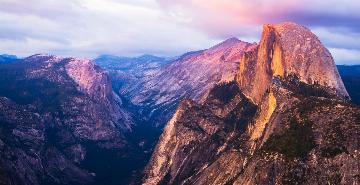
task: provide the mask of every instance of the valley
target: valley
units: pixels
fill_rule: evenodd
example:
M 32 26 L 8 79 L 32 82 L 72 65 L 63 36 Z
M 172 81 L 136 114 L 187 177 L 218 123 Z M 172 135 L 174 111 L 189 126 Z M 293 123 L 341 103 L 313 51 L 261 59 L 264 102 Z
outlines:
M 186 53 L 180 56 L 167 58 L 150 55 L 127 57 L 102 55 L 92 60 L 70 58 L 39 54 L 24 58 L 7 55 L 0 55 L 0 184 L 30 185 L 71 184 L 189 184 L 313 184 L 321 180 L 334 184 L 356 184 L 359 180 L 359 143 L 360 121 L 359 66 L 336 66 L 330 53 L 310 30 L 294 23 L 284 23 L 273 25 L 264 25 L 260 43 L 248 43 L 233 37 L 207 49 Z

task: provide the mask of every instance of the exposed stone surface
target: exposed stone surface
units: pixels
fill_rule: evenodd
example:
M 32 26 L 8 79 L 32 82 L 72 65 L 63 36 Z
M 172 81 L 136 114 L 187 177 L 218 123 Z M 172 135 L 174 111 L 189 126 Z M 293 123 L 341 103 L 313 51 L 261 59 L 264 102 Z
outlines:
M 110 82 L 109 76 L 101 69 L 93 64 L 90 60 L 84 60 L 70 59 L 68 63 L 65 66 L 66 71 L 69 76 L 78 84 L 79 90 L 85 92 L 94 99 L 100 100 L 106 104 L 108 109 L 109 117 L 115 120 L 114 123 L 116 124 L 120 118 L 122 121 L 120 126 L 126 129 L 131 129 L 132 122 L 131 118 L 127 113 L 120 109 L 120 107 L 116 105 L 116 103 L 121 104 L 121 99 L 113 92 L 112 85 Z
M 263 37 L 259 45 L 246 43 L 233 38 L 206 50 L 188 53 L 176 59 L 169 60 L 147 55 L 134 58 L 115 58 L 123 63 L 115 63 L 112 56 L 104 56 L 96 62 L 108 70 L 112 78 L 112 85 L 108 73 L 94 65 L 91 61 L 45 55 L 35 55 L 22 60 L 0 62 L 0 170 L 0 184 L 127 184 L 143 166 L 152 149 L 153 141 L 162 125 L 175 113 L 167 124 L 145 173 L 144 184 L 321 184 L 359 184 L 359 116 L 359 107 L 346 103 L 347 94 L 338 75 L 331 56 L 316 37 L 308 29 L 292 23 L 264 26 Z M 133 123 L 152 123 L 160 128 Z M 175 112 L 176 106 L 184 98 L 190 98 L 182 101 Z M 136 113 L 135 118 L 129 111 Z
M 203 105 L 198 104 L 190 100 L 183 101 L 178 108 L 174 116 L 165 128 L 146 171 L 148 175 L 143 184 L 160 184 L 163 182 L 168 184 L 181 182 L 201 171 L 207 169 L 212 160 L 219 156 L 227 148 L 228 142 L 236 137 L 237 130 L 242 128 L 242 122 L 246 122 L 248 118 L 254 115 L 256 110 L 255 106 L 246 99 L 240 92 L 236 84 L 232 83 L 224 86 L 218 86 L 210 92 L 209 96 Z M 222 94 L 226 91 L 232 94 L 227 97 L 228 101 L 224 101 Z M 219 117 L 217 116 L 219 108 L 226 113 Z M 240 117 L 242 120 L 235 120 Z M 236 106 L 231 106 L 232 103 Z
M 272 79 L 276 76 L 285 77 L 291 75 L 297 76 L 303 82 L 310 84 L 318 84 L 325 87 L 328 87 L 328 91 L 332 91 L 339 96 L 348 97 L 346 90 L 340 77 L 330 52 L 323 46 L 317 37 L 306 28 L 294 23 L 281 23 L 283 24 L 272 25 L 266 24 L 264 27 L 261 40 L 259 46 L 251 52 L 246 54 L 241 63 L 239 73 L 237 76 L 237 80 L 244 94 L 256 103 L 260 102 L 265 92 L 272 83 Z
M 166 123 L 174 112 L 177 105 L 184 98 L 188 98 L 196 101 L 200 101 L 201 97 L 208 92 L 210 88 L 220 81 L 229 81 L 233 80 L 239 64 L 244 52 L 252 48 L 255 44 L 246 43 L 235 38 L 231 38 L 221 43 L 206 50 L 192 52 L 185 54 L 164 67 L 157 73 L 150 77 L 144 79 L 140 87 L 128 93 L 131 103 L 140 106 L 146 106 L 148 111 L 144 112 L 146 117 L 150 118 L 156 126 L 161 126 Z
M 360 108 L 347 102 L 348 95 L 339 76 L 331 56 L 316 37 L 307 29 L 293 23 L 285 23 L 277 25 L 265 25 L 261 41 L 258 47 L 246 53 L 240 65 L 240 69 L 234 82 L 219 84 L 213 88 L 200 104 L 193 101 L 186 100 L 181 103 L 172 119 L 165 128 L 151 159 L 145 170 L 144 184 L 281 184 L 356 184 L 360 182 L 359 144 L 360 120 Z
M 124 138 L 124 133 L 130 131 L 132 123 L 131 117 L 128 112 L 123 109 L 120 99 L 113 93 L 110 81 L 105 72 L 87 60 L 81 60 L 69 58 L 63 58 L 47 55 L 35 55 L 20 61 L 0 65 L 0 87 L 0 141 L 0 180 L 6 184 L 87 184 L 96 182 L 99 175 L 94 167 L 89 162 L 89 157 L 94 155 L 93 147 L 97 149 L 96 154 L 111 150 L 119 152 L 125 149 L 127 142 Z M 103 162 L 107 159 L 96 159 Z
M 146 80 L 153 77 L 156 74 L 167 64 L 172 61 L 167 59 L 160 57 L 149 55 L 144 55 L 137 57 L 121 57 L 109 55 L 102 55 L 94 59 L 94 63 L 99 66 L 108 71 L 112 79 L 113 83 L 114 90 L 119 94 L 125 96 L 132 92 L 141 88 L 141 84 Z
M 116 91 L 120 95 L 125 98 L 134 108 L 136 114 L 145 121 L 141 121 L 162 128 L 175 111 L 176 107 L 182 99 L 187 98 L 197 101 L 201 101 L 202 95 L 208 93 L 209 89 L 220 81 L 232 81 L 244 52 L 256 47 L 256 45 L 241 41 L 236 38 L 231 38 L 208 49 L 204 50 L 187 53 L 179 57 L 167 59 L 159 57 L 148 55 L 130 58 L 129 57 L 101 56 L 94 60 L 95 63 L 109 71 Z
M 166 119 L 170 116 L 162 113 L 170 113 L 183 97 L 191 97 L 197 99 L 218 81 L 228 81 L 233 79 L 243 52 L 253 46 L 233 38 L 209 49 L 200 52 L 187 54 L 171 62 L 161 58 L 150 56 L 144 56 L 134 59 L 128 58 L 123 65 L 114 65 L 108 56 L 95 63 L 101 63 L 110 73 L 113 78 L 111 85 L 108 73 L 94 65 L 92 61 L 46 55 L 35 55 L 16 62 L 0 65 L 2 75 L 1 80 L 0 96 L 3 100 L 0 112 L 4 113 L 0 120 L 9 120 L 0 127 L 1 129 L 13 124 L 15 128 L 6 129 L 0 139 L 0 147 L 5 149 L 0 153 L 3 157 L 0 168 L 2 182 L 10 181 L 14 184 L 79 184 L 100 183 L 113 184 L 126 183 L 134 173 L 131 169 L 138 170 L 142 168 L 153 147 L 159 131 L 145 125 L 134 125 L 141 122 L 145 119 L 157 114 L 159 119 Z M 38 119 L 24 120 L 30 122 L 25 129 L 17 129 L 24 118 L 22 114 L 34 115 Z M 220 108 L 215 111 L 220 116 L 228 113 Z M 26 146 L 27 140 L 33 140 L 35 146 Z M 160 83 L 156 87 L 147 89 L 151 83 Z M 158 96 L 158 90 L 166 94 L 166 97 Z M 175 88 L 172 83 L 176 80 L 180 80 Z M 139 111 L 139 115 L 130 115 L 129 110 L 135 113 Z M 18 160 L 6 160 L 14 155 Z M 36 165 L 35 169 L 30 169 L 31 164 Z M 136 107 L 128 106 L 132 103 L 136 103 Z M 228 107 L 234 107 L 233 103 L 229 103 Z M 160 122 L 150 122 L 161 126 Z M 129 97 L 130 103 L 123 96 Z M 141 97 L 145 100 L 137 102 Z M 114 171 L 110 173 L 103 169 Z M 150 113 L 153 109 L 157 113 Z M 214 132 L 211 128 L 207 132 Z M 23 172 L 28 174 L 23 177 Z M 168 82 L 167 78 L 173 79 Z
M 287 90 L 282 83 L 289 83 L 286 81 L 272 86 L 272 92 L 268 94 L 262 106 L 258 107 L 249 100 L 238 90 L 236 96 L 242 97 L 240 102 L 233 96 L 231 101 L 239 102 L 234 109 L 227 110 L 227 104 L 220 106 L 231 113 L 220 119 L 211 109 L 219 109 L 210 104 L 211 100 L 207 100 L 204 104 L 200 105 L 190 101 L 184 101 L 178 108 L 176 114 L 165 128 L 164 132 L 160 139 L 152 158 L 146 169 L 144 184 L 282 184 L 295 183 L 316 184 L 320 182 L 328 182 L 332 184 L 351 184 L 359 182 L 359 138 L 360 127 L 359 122 L 360 108 L 337 100 L 311 96 L 307 97 Z M 262 118 L 262 112 L 268 112 L 272 100 L 268 102 L 269 96 L 276 99 L 276 108 L 266 123 Z M 231 88 L 226 85 L 221 85 L 223 92 L 231 92 Z M 223 103 L 223 100 L 216 100 Z

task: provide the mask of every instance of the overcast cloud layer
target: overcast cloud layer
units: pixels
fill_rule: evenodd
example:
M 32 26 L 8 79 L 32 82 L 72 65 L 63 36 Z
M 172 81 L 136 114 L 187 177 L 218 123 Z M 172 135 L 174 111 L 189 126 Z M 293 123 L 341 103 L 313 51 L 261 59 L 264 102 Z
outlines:
M 262 24 L 289 21 L 297 22 L 306 26 L 313 30 L 330 50 L 338 64 L 351 64 L 360 63 L 360 0 L 224 0 L 65 0 L 0 0 L 0 53 L 7 53 L 25 56 L 37 53 L 47 53 L 59 55 L 91 58 L 101 54 L 128 55 L 154 54 L 164 56 L 172 56 L 181 54 L 188 51 L 206 48 L 229 37 L 234 36 L 246 41 L 253 42 L 259 40 Z

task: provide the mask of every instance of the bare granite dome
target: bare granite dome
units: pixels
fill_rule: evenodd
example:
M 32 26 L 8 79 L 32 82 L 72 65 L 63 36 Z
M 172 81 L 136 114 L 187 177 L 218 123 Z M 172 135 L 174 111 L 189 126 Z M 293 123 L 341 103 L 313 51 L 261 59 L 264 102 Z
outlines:
M 360 180 L 355 174 L 359 174 L 359 144 L 358 140 L 360 128 L 358 122 L 360 108 L 344 101 L 348 96 L 330 53 L 321 43 L 317 37 L 307 29 L 294 23 L 283 23 L 275 25 L 265 25 L 260 44 L 252 47 L 250 51 L 246 52 L 241 60 L 239 70 L 235 81 L 219 83 L 211 89 L 202 102 L 187 100 L 181 102 L 171 120 L 167 123 L 150 160 L 144 171 L 143 184 L 148 185 L 171 184 L 222 185 L 229 184 L 240 185 L 247 184 L 251 185 L 286 184 L 320 184 L 324 182 L 331 184 L 355 184 Z
M 325 87 L 334 94 L 340 97 L 344 97 L 348 98 L 349 96 L 340 77 L 331 54 L 322 44 L 315 34 L 308 29 L 295 23 L 286 22 L 286 23 L 277 24 L 273 25 L 269 24 L 264 24 L 262 36 L 259 46 L 246 54 L 241 63 L 237 80 L 244 93 L 256 103 L 259 103 L 264 93 L 269 87 L 272 81 L 273 77 L 277 76 L 281 77 L 292 76 L 296 76 L 299 80 L 308 84 L 317 84 Z

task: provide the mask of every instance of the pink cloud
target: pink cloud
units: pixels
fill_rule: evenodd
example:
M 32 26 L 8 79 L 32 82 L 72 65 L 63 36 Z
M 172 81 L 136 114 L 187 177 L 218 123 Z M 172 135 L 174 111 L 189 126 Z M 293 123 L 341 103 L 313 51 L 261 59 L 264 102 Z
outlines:
M 285 21 L 292 21 L 309 26 L 334 26 L 353 27 L 359 30 L 360 14 L 357 12 L 360 7 L 360 3 L 355 0 L 346 0 L 342 1 L 330 0 L 253 0 L 201 0 L 158 0 L 158 3 L 167 11 L 172 12 L 180 9 L 185 12 L 184 14 L 190 17 L 190 25 L 198 28 L 212 35 L 222 37 L 235 34 L 240 35 L 249 35 L 260 28 L 263 23 L 275 23 Z

